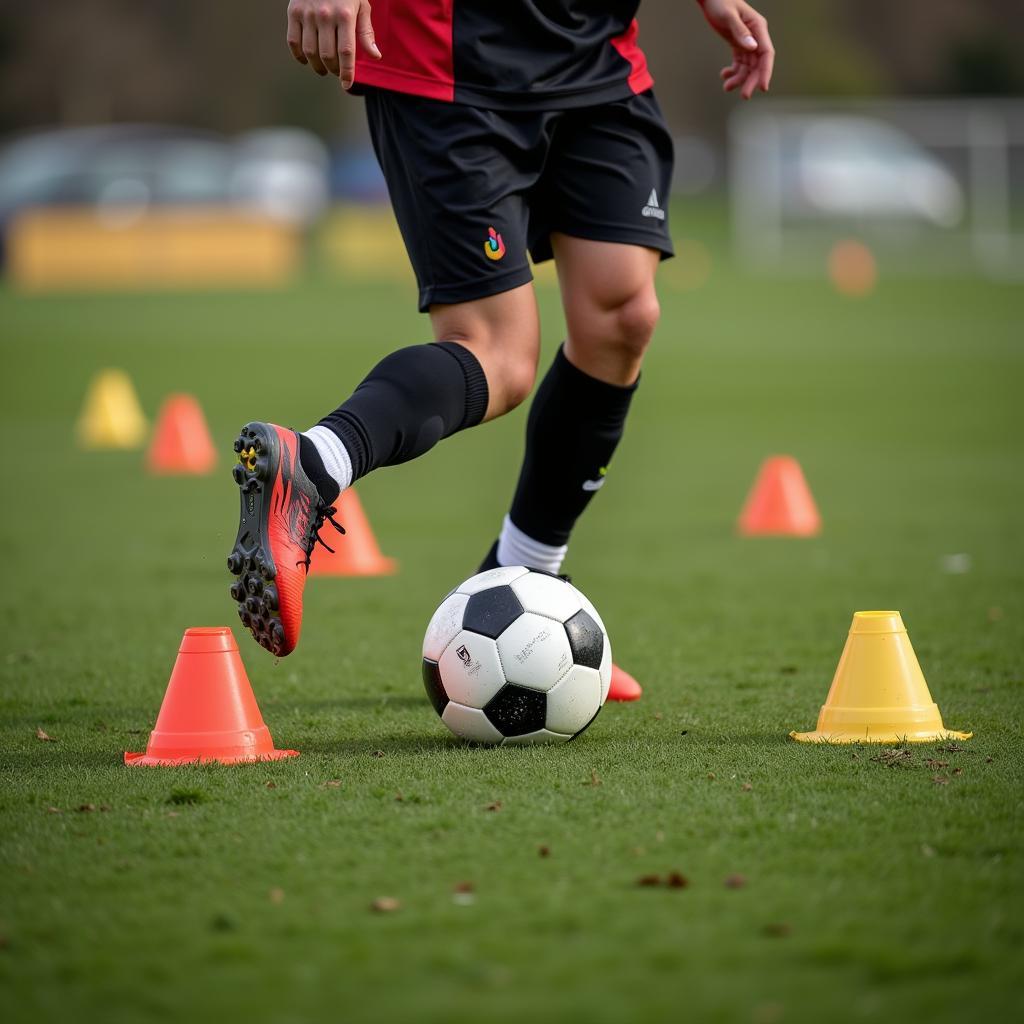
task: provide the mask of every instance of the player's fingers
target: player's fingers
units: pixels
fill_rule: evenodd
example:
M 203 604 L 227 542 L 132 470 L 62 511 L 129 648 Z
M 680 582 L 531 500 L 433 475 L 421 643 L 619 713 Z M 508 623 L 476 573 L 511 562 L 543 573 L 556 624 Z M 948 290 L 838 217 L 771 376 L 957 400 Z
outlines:
M 756 68 L 750 70 L 741 88 L 740 93 L 744 100 L 749 100 L 758 86 L 760 79 L 758 70 Z
M 355 41 L 356 21 L 351 11 L 346 10 L 340 13 L 338 26 L 337 41 L 340 66 L 340 78 L 343 88 L 347 89 L 351 88 L 354 78 L 355 58 Z
M 751 29 L 757 39 L 758 77 L 758 85 L 764 92 L 768 91 L 773 71 L 775 51 L 768 29 L 767 21 L 759 15 L 751 24 Z
M 737 68 L 737 64 L 734 62 L 726 67 L 723 67 L 720 71 L 720 78 L 725 79 L 732 76 L 735 72 Z
M 723 88 L 725 92 L 731 92 L 742 85 L 746 80 L 750 70 L 745 66 L 741 66 L 737 70 L 735 74 L 728 78 L 723 83 Z
M 328 73 L 320 57 L 317 25 L 313 13 L 309 10 L 303 19 L 302 50 L 308 63 L 317 74 L 323 76 Z
M 746 24 L 737 12 L 733 11 L 728 16 L 729 29 L 735 42 L 741 49 L 749 51 L 757 49 L 757 41 Z
M 376 43 L 371 18 L 371 8 L 369 2 L 365 2 L 360 5 L 356 23 L 356 35 L 362 49 L 376 59 L 381 59 L 382 55 Z
M 330 74 L 337 76 L 340 72 L 336 28 L 333 19 L 329 16 L 318 16 L 317 21 L 318 45 L 318 52 L 323 65 Z
M 297 13 L 289 10 L 286 40 L 293 57 L 301 64 L 306 64 L 307 60 L 302 50 L 302 37 L 303 31 L 302 22 Z

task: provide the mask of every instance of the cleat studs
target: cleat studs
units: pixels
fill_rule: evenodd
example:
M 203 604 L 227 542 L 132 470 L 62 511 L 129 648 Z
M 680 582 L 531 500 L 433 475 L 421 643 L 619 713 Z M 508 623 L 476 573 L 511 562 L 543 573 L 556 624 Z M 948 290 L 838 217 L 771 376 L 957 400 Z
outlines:
M 259 481 L 254 477 L 250 477 L 243 487 L 243 491 L 246 493 L 250 493 L 259 490 Z M 250 467 L 251 470 L 254 467 Z
M 253 572 L 256 570 L 256 559 L 252 556 L 248 556 L 245 560 L 245 567 L 248 571 Z
M 262 581 L 257 576 L 250 576 L 246 581 L 246 588 L 249 594 L 256 596 L 260 595 L 263 589 Z
M 240 575 L 243 567 L 243 558 L 236 552 L 232 552 L 227 558 L 227 569 L 234 575 Z
M 265 588 L 264 597 L 264 605 L 271 611 L 276 611 L 278 608 L 278 596 L 276 588 L 272 583 Z
M 241 606 L 238 610 L 239 617 L 243 625 L 247 628 L 251 628 L 250 617 L 248 612 L 243 608 Z
M 252 615 L 258 615 L 261 610 L 261 603 L 256 597 L 250 597 L 245 600 L 245 607 Z
M 252 450 L 255 454 L 259 454 L 263 452 L 263 445 L 261 440 L 259 437 L 255 437 L 252 444 Z
M 236 582 L 231 585 L 230 590 L 231 597 L 237 602 L 240 603 L 244 600 L 245 594 L 241 582 Z
M 272 580 L 274 575 L 270 568 L 265 562 L 261 561 L 259 567 L 259 571 L 262 578 L 266 581 Z
M 233 442 L 233 451 L 240 454 L 244 447 L 244 440 L 240 437 Z
M 232 469 L 232 475 L 236 484 L 240 486 L 243 484 L 245 477 L 243 466 L 240 464 L 235 464 Z

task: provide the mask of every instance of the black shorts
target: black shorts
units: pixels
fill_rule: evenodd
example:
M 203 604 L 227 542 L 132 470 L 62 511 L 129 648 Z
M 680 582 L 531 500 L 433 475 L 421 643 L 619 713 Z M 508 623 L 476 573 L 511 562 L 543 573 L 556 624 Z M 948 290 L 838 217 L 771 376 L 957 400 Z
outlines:
M 369 90 L 365 99 L 373 144 L 385 177 L 394 210 L 418 282 L 420 309 L 481 298 L 517 287 L 532 280 L 527 251 L 536 263 L 552 258 L 550 234 L 555 231 L 585 239 L 641 245 L 671 256 L 673 252 L 668 229 L 667 205 L 673 162 L 672 142 L 653 91 L 597 106 L 558 111 L 496 111 L 381 90 Z

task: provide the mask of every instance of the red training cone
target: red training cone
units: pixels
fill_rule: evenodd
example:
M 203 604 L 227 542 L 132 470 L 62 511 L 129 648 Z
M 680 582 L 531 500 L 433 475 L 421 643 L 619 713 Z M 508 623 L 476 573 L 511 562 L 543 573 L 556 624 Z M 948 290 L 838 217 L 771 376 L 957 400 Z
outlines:
M 217 461 L 216 454 L 201 407 L 193 395 L 177 394 L 168 397 L 163 404 L 154 431 L 154 435 L 147 456 L 147 468 L 154 474 L 206 474 L 213 469 Z
M 151 733 L 145 753 L 124 753 L 125 765 L 172 766 L 200 762 L 218 762 L 225 764 L 281 759 L 298 756 L 297 750 L 275 750 L 271 735 L 263 720 L 230 627 L 196 627 L 185 631 L 155 727 Z
M 738 532 L 744 536 L 767 535 L 781 535 L 806 537 L 818 534 L 821 529 L 821 519 L 808 485 L 798 462 L 792 456 L 772 456 L 763 462 L 738 520 Z
M 642 695 L 642 688 L 635 678 L 613 663 L 607 700 L 625 702 L 638 700 Z
M 381 553 L 373 532 L 360 501 L 353 488 L 349 487 L 342 494 L 338 502 L 336 517 L 345 530 L 344 536 L 338 534 L 325 538 L 333 549 L 333 553 L 319 544 L 314 547 L 310 568 L 310 575 L 359 576 L 391 575 L 397 571 L 397 562 Z

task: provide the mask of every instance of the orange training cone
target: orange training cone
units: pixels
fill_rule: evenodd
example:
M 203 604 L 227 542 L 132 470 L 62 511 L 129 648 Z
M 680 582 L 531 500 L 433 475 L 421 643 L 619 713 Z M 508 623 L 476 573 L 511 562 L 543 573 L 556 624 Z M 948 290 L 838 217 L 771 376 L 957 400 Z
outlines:
M 763 462 L 738 520 L 738 532 L 745 536 L 765 535 L 812 536 L 821 531 L 821 518 L 799 463 L 792 456 L 772 456 Z
M 218 762 L 225 764 L 281 759 L 298 756 L 297 750 L 275 750 L 271 735 L 263 720 L 230 627 L 197 627 L 185 631 L 155 727 L 151 733 L 145 753 L 124 753 L 125 765 L 171 766 L 200 762 Z
M 945 729 L 937 706 L 932 699 L 899 612 L 890 611 L 863 611 L 855 613 L 845 646 L 825 702 L 820 711 L 816 731 L 806 733 L 792 732 L 791 737 L 802 742 L 926 742 L 944 739 L 968 739 L 973 734 Z
M 606 699 L 612 701 L 626 702 L 638 700 L 642 695 L 642 688 L 635 678 L 613 663 L 612 668 L 608 694 Z
M 394 574 L 397 570 L 397 562 L 381 553 L 373 532 L 360 501 L 353 488 L 349 487 L 342 494 L 338 502 L 336 517 L 346 531 L 344 536 L 339 534 L 327 540 L 331 547 L 335 549 L 333 553 L 319 544 L 314 547 L 310 568 L 310 575 L 359 576 L 374 576 Z
M 216 453 L 199 403 L 192 395 L 179 394 L 168 396 L 161 409 L 147 456 L 147 468 L 154 474 L 204 474 L 210 472 L 216 464 Z

